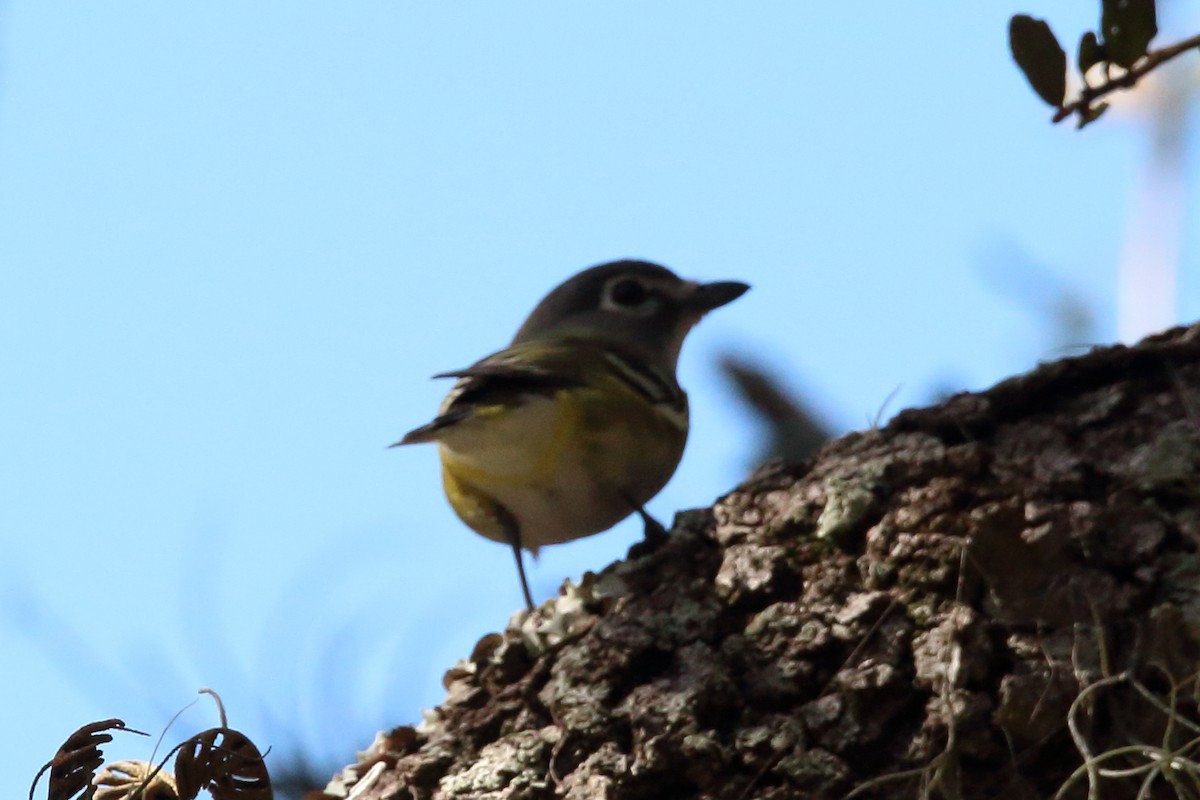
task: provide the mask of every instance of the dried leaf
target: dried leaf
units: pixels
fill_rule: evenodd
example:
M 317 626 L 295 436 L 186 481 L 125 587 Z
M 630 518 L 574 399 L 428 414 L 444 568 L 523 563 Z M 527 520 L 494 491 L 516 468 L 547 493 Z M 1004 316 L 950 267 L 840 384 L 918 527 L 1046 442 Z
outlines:
M 83 726 L 70 735 L 59 749 L 52 760 L 42 767 L 36 775 L 30 788 L 29 797 L 32 800 L 38 781 L 46 771 L 50 771 L 48 800 L 67 800 L 83 793 L 81 800 L 90 800 L 94 790 L 91 784 L 97 770 L 104 763 L 100 745 L 113 741 L 113 736 L 105 731 L 114 730 L 128 730 L 135 733 L 142 733 L 125 727 L 125 723 L 118 718 L 94 722 Z
M 178 800 L 178 793 L 173 776 L 160 769 L 156 771 L 152 763 L 144 761 L 122 761 L 107 765 L 91 782 L 95 788 L 93 800 Z
M 214 800 L 272 800 L 273 795 L 269 775 L 261 753 L 249 738 L 240 732 L 229 728 L 220 727 L 210 729 L 194 736 L 182 743 L 175 762 L 175 778 L 181 800 L 193 800 L 201 790 L 208 790 Z
M 1131 67 L 1146 54 L 1151 41 L 1157 33 L 1156 6 L 1155 0 L 1102 0 L 1101 30 L 1109 60 L 1127 69 Z
M 1066 93 L 1066 54 L 1046 22 L 1027 15 L 1016 15 L 1010 19 L 1009 40 L 1012 56 L 1037 94 L 1047 103 L 1055 107 L 1062 107 Z

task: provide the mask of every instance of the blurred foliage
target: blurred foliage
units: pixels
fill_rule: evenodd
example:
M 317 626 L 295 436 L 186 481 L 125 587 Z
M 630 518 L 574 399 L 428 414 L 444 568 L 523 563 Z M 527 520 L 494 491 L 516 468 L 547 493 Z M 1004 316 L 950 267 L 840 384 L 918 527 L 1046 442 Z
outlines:
M 780 459 L 787 463 L 799 463 L 809 458 L 833 435 L 831 428 L 818 418 L 802 399 L 788 390 L 779 376 L 740 355 L 725 355 L 720 362 L 721 371 L 733 386 L 738 396 L 749 408 L 755 419 L 765 428 L 766 436 L 754 463 L 759 464 L 771 459 Z
M 1077 117 L 1077 127 L 1082 128 L 1099 118 L 1109 106 L 1102 98 L 1117 90 L 1131 88 L 1146 75 L 1168 61 L 1190 50 L 1200 50 L 1200 34 L 1162 49 L 1151 50 L 1149 46 L 1158 32 L 1157 0 L 1102 0 L 1098 30 L 1082 33 L 1077 49 L 1075 63 L 1082 85 L 1077 98 L 1067 102 L 1067 63 L 1066 52 L 1046 21 L 1023 14 L 1012 16 L 1009 26 L 1009 42 L 1012 56 L 1038 96 L 1056 110 L 1053 121 L 1060 122 L 1072 116 Z M 1092 83 L 1088 75 L 1100 74 L 1098 82 Z
M 1101 311 L 1077 284 L 1063 277 L 1052 264 L 1030 252 L 1021 242 L 1012 238 L 1002 238 L 985 248 L 975 266 L 975 271 L 987 287 L 999 298 L 1007 301 L 1025 316 L 1026 323 L 1019 333 L 1042 358 L 1052 358 L 1082 353 L 1101 342 L 1103 337 L 1100 324 Z

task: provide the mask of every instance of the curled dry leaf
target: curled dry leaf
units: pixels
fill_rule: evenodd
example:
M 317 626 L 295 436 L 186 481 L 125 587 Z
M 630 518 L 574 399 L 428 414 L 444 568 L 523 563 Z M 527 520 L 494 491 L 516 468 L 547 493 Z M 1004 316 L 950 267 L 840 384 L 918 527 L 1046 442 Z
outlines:
M 142 761 L 121 761 L 106 766 L 92 781 L 94 788 L 93 800 L 178 800 L 178 793 L 173 776 L 161 769 L 156 770 L 150 762 Z
M 201 790 L 207 789 L 214 800 L 272 800 L 273 794 L 268 773 L 261 753 L 249 738 L 240 732 L 229 728 L 220 727 L 210 729 L 194 736 L 181 744 L 175 763 L 175 775 L 180 800 L 193 800 Z
M 113 736 L 106 732 L 112 730 L 129 730 L 135 733 L 142 733 L 127 728 L 122 720 L 116 718 L 95 722 L 82 726 L 67 738 L 52 760 L 43 766 L 36 775 L 30 788 L 29 797 L 32 800 L 37 783 L 46 770 L 50 771 L 48 800 L 66 800 L 82 793 L 82 798 L 90 799 L 94 790 L 91 784 L 97 769 L 104 763 L 100 745 L 113 741 Z

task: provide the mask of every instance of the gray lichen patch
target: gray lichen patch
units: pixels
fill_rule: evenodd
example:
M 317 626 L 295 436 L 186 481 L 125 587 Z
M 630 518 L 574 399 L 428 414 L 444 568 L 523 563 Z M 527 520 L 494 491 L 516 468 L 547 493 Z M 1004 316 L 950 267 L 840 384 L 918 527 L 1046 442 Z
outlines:
M 466 769 L 445 776 L 439 783 L 439 794 L 446 798 L 504 798 L 514 800 L 525 797 L 541 797 L 550 785 L 546 776 L 550 754 L 560 735 L 557 726 L 547 726 L 541 729 L 516 732 L 484 746 Z

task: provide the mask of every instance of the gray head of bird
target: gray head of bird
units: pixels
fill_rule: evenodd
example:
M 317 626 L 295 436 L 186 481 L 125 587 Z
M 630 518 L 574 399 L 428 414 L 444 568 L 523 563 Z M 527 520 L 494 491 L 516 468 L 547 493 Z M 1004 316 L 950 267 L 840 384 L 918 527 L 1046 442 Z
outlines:
M 576 338 L 629 351 L 673 376 L 684 337 L 707 312 L 737 299 L 751 287 L 735 280 L 701 283 L 681 278 L 665 267 L 645 261 L 621 260 L 592 267 L 573 276 L 555 288 L 541 300 L 517 332 L 512 344 L 548 339 Z

